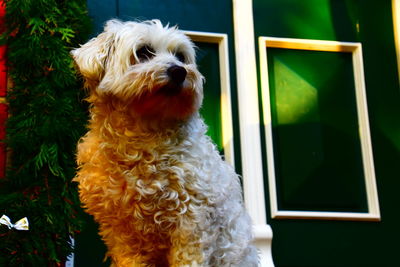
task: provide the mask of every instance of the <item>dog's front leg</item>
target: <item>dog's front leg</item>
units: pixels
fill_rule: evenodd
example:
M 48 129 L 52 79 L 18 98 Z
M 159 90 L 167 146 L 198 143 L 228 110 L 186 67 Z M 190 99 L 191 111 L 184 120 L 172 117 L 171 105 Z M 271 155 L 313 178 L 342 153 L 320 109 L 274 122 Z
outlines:
M 111 263 L 110 267 L 148 267 L 149 265 L 141 263 L 140 262 L 142 261 L 138 261 L 134 259 L 125 257 L 115 256 L 111 258 L 113 258 L 112 265 Z
M 168 259 L 170 267 L 202 267 L 203 256 L 200 244 L 192 231 L 192 234 L 176 231 L 172 237 L 171 236 L 172 245 L 169 252 Z

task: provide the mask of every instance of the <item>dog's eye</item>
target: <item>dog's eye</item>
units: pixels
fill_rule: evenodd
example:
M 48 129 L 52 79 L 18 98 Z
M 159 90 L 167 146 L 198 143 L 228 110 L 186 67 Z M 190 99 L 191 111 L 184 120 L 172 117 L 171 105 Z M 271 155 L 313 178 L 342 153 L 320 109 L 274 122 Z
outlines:
M 179 52 L 175 53 L 176 58 L 180 61 L 180 62 L 185 63 L 185 57 L 183 53 L 182 52 Z
M 143 62 L 151 59 L 155 56 L 155 52 L 153 48 L 147 45 L 145 45 L 136 51 L 136 55 L 140 62 Z

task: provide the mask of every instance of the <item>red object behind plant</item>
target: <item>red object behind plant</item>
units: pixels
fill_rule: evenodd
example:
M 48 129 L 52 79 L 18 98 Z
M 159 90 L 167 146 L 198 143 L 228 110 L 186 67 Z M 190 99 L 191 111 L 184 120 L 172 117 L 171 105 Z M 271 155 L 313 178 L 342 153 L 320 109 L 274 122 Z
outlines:
M 5 173 L 6 159 L 6 146 L 3 141 L 6 135 L 5 125 L 8 115 L 8 106 L 4 103 L 0 103 L 0 178 L 4 177 Z M 0 102 L 5 102 L 4 96 L 6 96 L 7 86 L 7 79 L 6 56 L 6 46 L 0 46 L 0 98 L 4 98 Z M 0 32 L 3 32 L 4 28 L 5 5 L 3 1 L 0 1 Z

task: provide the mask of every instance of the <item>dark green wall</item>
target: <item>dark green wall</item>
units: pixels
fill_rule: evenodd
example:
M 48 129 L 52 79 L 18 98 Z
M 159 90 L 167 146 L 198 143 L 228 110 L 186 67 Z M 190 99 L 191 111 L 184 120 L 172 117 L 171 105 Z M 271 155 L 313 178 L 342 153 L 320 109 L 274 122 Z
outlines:
M 276 266 L 385 266 L 398 266 L 398 242 L 400 238 L 398 206 L 400 202 L 400 132 L 400 94 L 394 45 L 390 0 L 305 0 L 301 1 L 287 0 L 254 0 L 255 37 L 264 36 L 362 42 L 368 107 L 379 198 L 382 218 L 382 222 L 323 221 L 307 220 L 270 219 L 270 212 L 267 206 L 268 220 L 273 230 L 273 255 Z

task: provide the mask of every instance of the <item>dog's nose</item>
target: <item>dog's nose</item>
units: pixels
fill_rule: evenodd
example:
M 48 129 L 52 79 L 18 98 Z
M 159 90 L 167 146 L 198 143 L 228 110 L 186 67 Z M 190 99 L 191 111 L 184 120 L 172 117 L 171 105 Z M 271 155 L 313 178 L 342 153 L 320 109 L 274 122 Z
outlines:
M 187 73 L 186 69 L 183 67 L 177 65 L 173 65 L 167 69 L 167 73 L 171 80 L 177 84 L 182 84 L 186 77 Z

